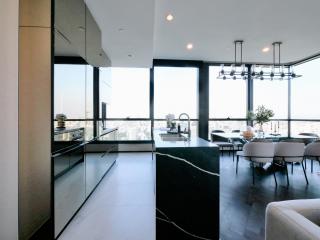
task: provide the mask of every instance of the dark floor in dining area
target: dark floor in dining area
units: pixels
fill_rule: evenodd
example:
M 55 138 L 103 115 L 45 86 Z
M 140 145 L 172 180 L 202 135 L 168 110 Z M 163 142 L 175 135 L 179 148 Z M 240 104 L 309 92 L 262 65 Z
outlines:
M 252 185 L 252 173 L 249 162 L 240 158 L 238 174 L 236 176 L 236 160 L 233 162 L 232 156 L 225 154 L 220 159 L 220 173 L 221 177 L 220 182 L 220 235 L 222 240 L 235 240 L 249 239 L 253 240 L 264 239 L 265 227 L 265 208 L 269 202 L 296 199 L 301 199 L 320 198 L 320 167 L 318 163 L 314 161 L 314 170 L 312 174 L 310 171 L 310 161 L 307 159 L 307 175 L 309 182 L 307 186 L 301 165 L 294 165 L 293 170 L 293 174 L 291 174 L 291 166 L 288 165 L 290 185 L 287 189 L 287 184 L 285 171 L 278 169 L 276 175 L 278 183 L 278 187 L 276 187 L 272 173 L 270 170 L 262 168 L 255 168 L 255 185 Z

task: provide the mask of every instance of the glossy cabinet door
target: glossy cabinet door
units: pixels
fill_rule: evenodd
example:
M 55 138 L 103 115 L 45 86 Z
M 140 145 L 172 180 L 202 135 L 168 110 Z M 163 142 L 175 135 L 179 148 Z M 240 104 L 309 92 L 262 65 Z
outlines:
M 54 165 L 54 188 L 55 234 L 56 239 L 81 206 L 94 190 L 104 176 L 116 161 L 118 154 L 117 134 L 117 130 L 115 130 L 105 134 L 111 140 L 103 142 L 103 144 L 98 144 L 94 141 L 81 144 L 76 147 L 72 144 L 68 147 L 63 148 L 64 150 L 54 155 L 53 159 Z
M 69 168 L 70 164 L 70 160 L 68 155 L 63 155 L 54 158 L 54 176 L 56 177 L 60 175 Z
M 100 152 L 86 153 L 85 156 L 86 179 L 86 197 L 88 197 L 100 181 L 116 160 L 117 156 L 117 145 L 115 144 L 105 144 L 104 147 L 104 152 Z
M 68 222 L 80 207 L 85 200 L 85 171 L 83 153 L 83 147 L 81 147 L 72 151 L 62 155 L 54 159 L 54 167 L 59 171 L 55 177 L 54 186 L 54 195 L 55 217 L 55 238 L 59 234 Z M 68 167 L 66 167 L 66 163 L 68 163 Z
M 99 164 L 102 160 L 100 154 L 94 153 L 86 153 L 85 156 L 85 169 L 86 175 L 85 179 L 86 183 L 86 197 L 88 197 L 91 193 L 100 180 L 101 179 L 99 175 L 100 170 L 99 167 L 100 164 Z

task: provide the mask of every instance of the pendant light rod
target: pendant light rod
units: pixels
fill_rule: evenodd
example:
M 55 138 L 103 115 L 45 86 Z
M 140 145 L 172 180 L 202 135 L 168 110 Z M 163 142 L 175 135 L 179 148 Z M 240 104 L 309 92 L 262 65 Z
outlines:
M 243 61 L 242 56 L 243 56 L 242 54 L 243 50 L 242 52 L 243 47 L 242 46 L 243 42 L 241 42 L 241 64 L 243 64 Z
M 282 42 L 278 41 L 276 42 L 274 42 L 272 43 L 273 47 L 273 65 L 276 66 L 276 58 L 275 60 L 276 56 L 275 58 L 276 52 L 276 47 L 278 47 L 278 66 L 281 66 L 281 46 Z
M 235 40 L 234 45 L 234 63 L 236 66 L 237 54 L 237 43 Z
M 275 66 L 275 45 L 273 44 L 272 43 L 273 47 L 273 66 Z
M 242 65 L 243 48 L 243 42 L 245 41 L 241 40 L 235 40 L 234 43 L 234 48 L 235 54 L 234 63 L 236 67 L 237 63 L 237 46 L 240 45 L 240 65 Z

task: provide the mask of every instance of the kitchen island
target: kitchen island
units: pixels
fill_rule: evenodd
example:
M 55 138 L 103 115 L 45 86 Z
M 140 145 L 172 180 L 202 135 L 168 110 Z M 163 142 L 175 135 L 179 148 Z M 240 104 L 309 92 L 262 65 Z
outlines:
M 219 151 L 218 146 L 202 139 L 197 137 L 192 137 L 188 140 L 177 137 L 172 137 L 163 131 L 154 131 L 154 145 L 156 160 L 156 240 L 169 239 L 219 239 Z

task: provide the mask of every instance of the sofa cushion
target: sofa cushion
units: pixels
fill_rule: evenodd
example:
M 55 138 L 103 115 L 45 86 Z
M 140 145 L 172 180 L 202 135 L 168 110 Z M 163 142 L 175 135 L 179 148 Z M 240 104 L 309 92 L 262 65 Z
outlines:
M 296 240 L 301 239 L 320 240 L 320 199 L 311 199 L 309 200 L 295 200 L 289 201 L 275 202 L 268 204 L 266 212 L 266 240 L 274 240 L 281 239 Z

